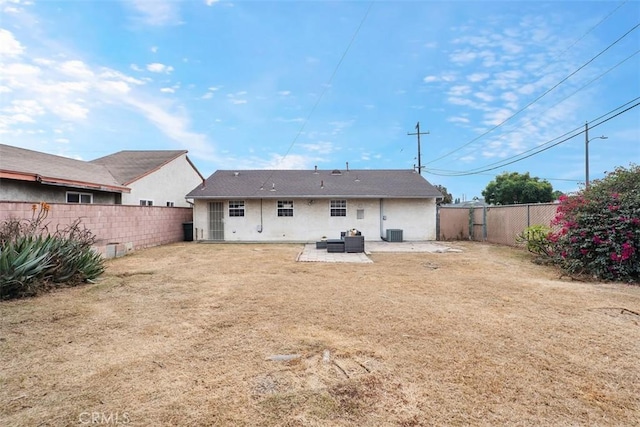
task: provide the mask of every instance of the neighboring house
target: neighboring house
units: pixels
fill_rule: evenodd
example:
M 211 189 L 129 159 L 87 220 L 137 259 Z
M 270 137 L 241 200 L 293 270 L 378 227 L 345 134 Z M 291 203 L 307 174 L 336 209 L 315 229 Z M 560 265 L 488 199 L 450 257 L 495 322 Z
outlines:
M 138 205 L 180 207 L 187 207 L 191 205 L 185 200 L 186 193 L 205 180 L 187 156 L 187 150 L 166 151 L 162 150 L 152 151 L 148 150 L 132 151 L 126 150 L 91 161 L 90 163 L 106 167 L 119 183 L 130 188 L 130 192 L 122 195 L 122 204 L 129 205 Z
M 82 203 L 175 206 L 191 206 L 185 199 L 185 194 L 204 179 L 186 156 L 187 151 L 124 151 L 89 162 L 39 152 L 0 144 L 0 200 L 59 203 Z
M 120 204 L 124 193 L 128 193 L 130 189 L 116 180 L 106 167 L 78 160 L 0 144 L 0 200 L 35 202 L 43 201 L 51 203 L 89 203 Z
M 436 239 L 436 201 L 442 194 L 420 175 L 412 170 L 317 170 L 219 170 L 186 196 L 194 200 L 194 227 L 196 240 L 229 241 L 316 241 L 322 238 L 339 238 L 341 232 L 355 228 L 363 234 L 366 240 L 380 240 L 387 237 L 387 230 L 401 231 L 403 240 L 415 241 Z

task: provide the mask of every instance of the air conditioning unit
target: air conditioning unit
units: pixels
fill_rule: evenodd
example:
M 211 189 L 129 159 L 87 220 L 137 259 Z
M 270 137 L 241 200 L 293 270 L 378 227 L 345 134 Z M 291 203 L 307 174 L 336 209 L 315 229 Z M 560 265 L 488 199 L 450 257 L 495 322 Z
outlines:
M 402 242 L 403 240 L 403 230 L 401 229 L 387 229 L 386 232 L 386 241 L 391 242 Z

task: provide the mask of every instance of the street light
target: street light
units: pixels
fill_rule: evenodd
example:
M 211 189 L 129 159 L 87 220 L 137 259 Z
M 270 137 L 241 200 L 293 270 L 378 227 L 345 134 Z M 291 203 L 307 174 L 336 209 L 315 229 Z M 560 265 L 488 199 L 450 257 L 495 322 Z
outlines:
M 590 140 L 588 136 L 588 122 L 585 122 L 585 188 L 589 188 L 589 145 L 588 147 L 589 142 L 595 139 L 608 139 L 608 137 L 603 135 L 598 137 L 595 137 Z

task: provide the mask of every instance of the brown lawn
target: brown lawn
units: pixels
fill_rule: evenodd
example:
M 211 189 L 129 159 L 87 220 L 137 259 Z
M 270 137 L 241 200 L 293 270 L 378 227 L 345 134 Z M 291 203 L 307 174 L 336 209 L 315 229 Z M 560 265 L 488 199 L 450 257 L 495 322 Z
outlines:
M 505 247 L 457 242 L 463 253 L 373 253 L 374 264 L 296 263 L 302 245 L 214 245 L 183 243 L 144 250 L 110 262 L 101 282 L 25 300 L 0 303 L 0 426 L 126 425 L 141 426 L 304 426 L 561 425 L 640 426 L 640 287 L 621 284 L 582 283 L 561 277 L 555 269 L 531 264 L 526 253 Z M 301 355 L 293 360 L 268 360 L 277 355 Z

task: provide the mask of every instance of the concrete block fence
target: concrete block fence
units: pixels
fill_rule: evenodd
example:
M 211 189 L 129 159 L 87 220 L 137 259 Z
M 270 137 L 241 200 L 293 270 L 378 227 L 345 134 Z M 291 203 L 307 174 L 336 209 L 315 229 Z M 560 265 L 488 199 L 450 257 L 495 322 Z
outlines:
M 63 228 L 80 218 L 83 226 L 92 231 L 97 236 L 96 249 L 107 257 L 119 256 L 133 250 L 181 241 L 185 238 L 183 224 L 192 221 L 192 209 L 188 208 L 118 205 L 51 203 L 48 215 L 44 222 L 50 232 L 54 232 L 58 227 Z M 30 219 L 33 213 L 32 207 L 34 203 L 26 202 L 0 202 L 0 221 L 11 218 Z

